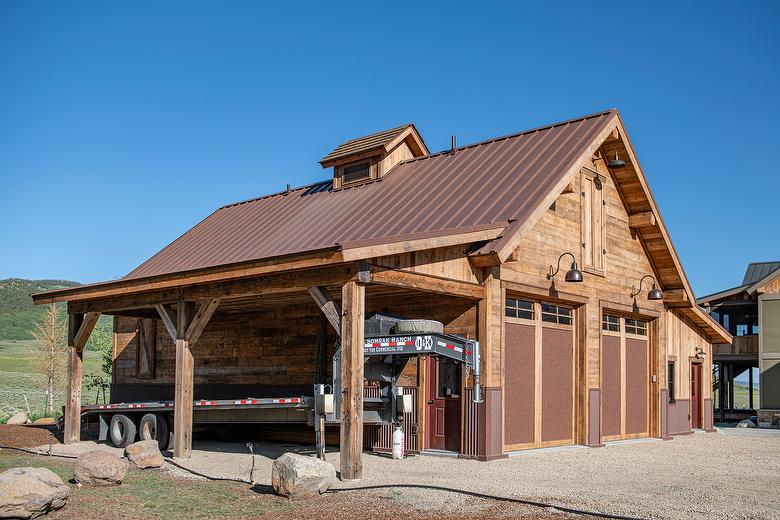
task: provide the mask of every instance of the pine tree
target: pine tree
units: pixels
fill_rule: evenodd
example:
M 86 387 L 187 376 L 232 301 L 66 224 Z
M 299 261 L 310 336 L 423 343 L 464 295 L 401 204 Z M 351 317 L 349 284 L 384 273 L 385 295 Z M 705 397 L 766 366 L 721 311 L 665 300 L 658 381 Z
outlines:
M 31 333 L 36 341 L 31 348 L 30 354 L 33 367 L 46 377 L 46 392 L 45 415 L 52 415 L 54 411 L 54 392 L 59 389 L 63 380 L 63 372 L 66 344 L 67 325 L 60 317 L 60 309 L 52 303 L 46 311 L 41 321 L 35 324 L 34 329 Z

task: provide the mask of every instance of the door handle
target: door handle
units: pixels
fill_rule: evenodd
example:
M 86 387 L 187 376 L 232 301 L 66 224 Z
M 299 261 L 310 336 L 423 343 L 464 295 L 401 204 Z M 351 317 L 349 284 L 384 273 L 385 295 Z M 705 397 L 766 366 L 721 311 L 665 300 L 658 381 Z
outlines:
M 427 401 L 428 406 L 429 405 L 431 405 L 435 402 L 432 400 L 431 400 Z

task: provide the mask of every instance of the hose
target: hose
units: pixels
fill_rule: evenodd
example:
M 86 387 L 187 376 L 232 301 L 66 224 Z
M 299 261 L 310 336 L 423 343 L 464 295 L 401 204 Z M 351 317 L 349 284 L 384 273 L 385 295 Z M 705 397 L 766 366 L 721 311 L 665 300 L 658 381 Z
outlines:
M 521 504 L 544 508 L 552 508 L 566 513 L 618 520 L 645 520 L 639 517 L 633 517 L 585 510 L 548 503 L 516 498 L 493 495 L 454 488 L 419 484 L 388 484 L 371 486 L 346 488 L 330 489 L 325 493 L 334 493 L 375 489 L 400 488 L 425 489 L 457 493 L 474 497 Z M 225 477 L 215 477 L 193 470 L 173 461 L 171 457 L 163 457 L 166 462 L 176 467 L 195 475 L 211 481 L 227 481 L 253 485 L 257 485 L 251 477 L 254 470 L 254 454 L 252 450 L 252 468 L 250 472 L 250 480 Z M 54 454 L 50 452 L 44 453 L 24 448 L 0 445 L 0 449 L 10 449 L 36 455 L 75 459 L 77 456 Z
M 527 505 L 544 508 L 553 508 L 570 514 L 592 516 L 602 518 L 621 520 L 645 520 L 641 518 L 591 511 L 547 503 L 534 501 L 517 498 L 498 496 L 460 489 L 429 485 L 417 484 L 388 484 L 381 485 L 347 488 L 330 489 L 325 493 L 336 493 L 348 491 L 354 491 L 374 489 L 395 488 L 403 488 L 426 489 L 457 493 L 479 498 L 491 499 L 497 501 L 517 503 Z

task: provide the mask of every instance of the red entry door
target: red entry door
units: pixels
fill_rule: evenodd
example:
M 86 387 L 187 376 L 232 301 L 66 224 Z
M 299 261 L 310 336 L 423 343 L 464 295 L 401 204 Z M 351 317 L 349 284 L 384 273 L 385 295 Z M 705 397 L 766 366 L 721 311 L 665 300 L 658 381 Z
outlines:
M 426 398 L 427 406 L 426 413 L 427 421 L 426 447 L 432 449 L 460 451 L 461 379 L 461 366 L 448 359 L 443 359 L 433 356 L 428 356 L 426 361 L 427 373 Z
M 691 365 L 691 428 L 702 428 L 701 411 L 701 363 L 695 363 Z

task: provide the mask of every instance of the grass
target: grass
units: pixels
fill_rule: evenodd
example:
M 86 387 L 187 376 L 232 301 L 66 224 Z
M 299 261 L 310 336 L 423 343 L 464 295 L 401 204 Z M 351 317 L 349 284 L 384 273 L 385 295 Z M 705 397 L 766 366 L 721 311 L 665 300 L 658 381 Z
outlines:
M 175 478 L 160 470 L 139 470 L 132 468 L 121 485 L 108 487 L 77 487 L 71 482 L 71 495 L 65 509 L 51 515 L 56 518 L 149 518 L 162 520 L 224 518 L 273 517 L 293 509 L 293 505 L 287 501 L 251 489 L 246 485 L 230 482 L 220 482 Z M 30 466 L 50 468 L 68 484 L 73 475 L 73 464 L 72 460 L 39 457 L 9 452 L 0 452 L 0 472 L 15 467 Z
M 29 357 L 29 349 L 35 343 L 30 340 L 0 340 L 0 424 L 18 410 L 26 411 L 29 403 L 32 418 L 42 417 L 45 403 L 45 380 L 42 374 L 34 372 Z M 100 360 L 98 352 L 84 350 L 84 374 L 100 373 Z M 63 383 L 55 394 L 55 416 L 61 415 L 61 407 L 65 402 L 65 386 Z M 86 404 L 94 403 L 95 397 L 95 392 L 83 388 L 82 402 Z M 25 404 L 25 394 L 28 400 Z

